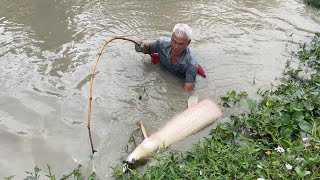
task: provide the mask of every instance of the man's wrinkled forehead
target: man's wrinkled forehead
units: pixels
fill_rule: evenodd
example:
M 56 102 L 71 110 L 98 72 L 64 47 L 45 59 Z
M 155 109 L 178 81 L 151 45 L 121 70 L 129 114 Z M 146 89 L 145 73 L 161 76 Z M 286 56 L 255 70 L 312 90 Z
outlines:
M 172 33 L 171 39 L 172 39 L 178 42 L 188 42 L 188 38 L 183 34 Z

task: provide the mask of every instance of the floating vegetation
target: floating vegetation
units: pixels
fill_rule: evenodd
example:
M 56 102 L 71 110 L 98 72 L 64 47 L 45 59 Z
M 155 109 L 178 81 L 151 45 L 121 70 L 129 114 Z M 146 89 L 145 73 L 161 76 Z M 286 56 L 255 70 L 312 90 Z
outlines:
M 23 180 L 40 180 L 44 179 L 53 180 L 83 180 L 86 178 L 81 171 L 81 165 L 80 165 L 74 170 L 70 173 L 66 175 L 64 175 L 60 178 L 57 177 L 51 173 L 51 168 L 48 164 L 47 166 L 49 173 L 44 176 L 41 176 L 40 173 L 43 170 L 38 167 L 39 166 L 34 167 L 32 172 L 26 171 L 25 171 L 27 175 L 26 176 Z M 95 172 L 94 172 L 86 179 L 91 180 L 93 180 L 97 179 Z M 15 175 L 4 178 L 7 180 L 14 180 Z
M 224 107 L 230 108 L 231 107 L 241 100 L 242 98 L 247 96 L 248 95 L 247 93 L 242 91 L 243 92 L 238 93 L 235 91 L 233 90 L 229 92 L 228 91 L 226 96 L 222 96 L 221 99 L 224 101 L 223 106 Z

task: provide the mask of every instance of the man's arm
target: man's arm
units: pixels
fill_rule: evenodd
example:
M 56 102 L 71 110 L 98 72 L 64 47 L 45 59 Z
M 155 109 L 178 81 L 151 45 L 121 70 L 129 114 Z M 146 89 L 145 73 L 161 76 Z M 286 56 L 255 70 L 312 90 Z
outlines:
M 196 70 L 195 66 L 190 64 L 186 73 L 185 82 L 184 87 L 185 91 L 190 92 L 194 91 L 195 84 L 196 80 L 197 68 Z
M 188 63 L 186 67 L 186 74 L 184 87 L 185 91 L 190 92 L 194 91 L 195 89 L 196 76 L 197 74 L 198 63 L 196 59 L 194 54 L 190 51 L 190 56 L 186 58 L 190 58 L 188 59 Z

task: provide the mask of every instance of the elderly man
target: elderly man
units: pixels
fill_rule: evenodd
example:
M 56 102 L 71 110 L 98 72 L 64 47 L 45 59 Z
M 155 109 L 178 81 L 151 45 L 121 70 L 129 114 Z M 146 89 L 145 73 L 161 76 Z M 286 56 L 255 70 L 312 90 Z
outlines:
M 193 54 L 188 47 L 191 41 L 192 29 L 186 24 L 176 24 L 173 30 L 171 38 L 163 37 L 159 38 L 156 42 L 150 43 L 145 43 L 141 42 L 139 45 L 135 44 L 135 50 L 142 53 L 146 54 L 159 53 L 160 65 L 162 69 L 172 74 L 181 78 L 185 78 L 184 89 L 188 92 L 194 91 L 194 84 L 196 80 L 197 69 L 198 67 L 198 63 Z

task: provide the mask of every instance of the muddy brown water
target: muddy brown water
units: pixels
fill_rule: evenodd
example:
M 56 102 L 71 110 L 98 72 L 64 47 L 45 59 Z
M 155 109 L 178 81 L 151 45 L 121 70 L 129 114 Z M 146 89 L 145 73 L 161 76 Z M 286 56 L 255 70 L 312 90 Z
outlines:
M 94 144 L 98 151 L 92 159 L 87 130 L 87 119 L 89 88 L 89 77 L 101 45 L 112 36 L 124 36 L 137 40 L 154 41 L 160 36 L 170 36 L 173 26 L 179 22 L 187 23 L 193 28 L 194 34 L 190 47 L 194 49 L 200 63 L 208 74 L 207 78 L 197 77 L 196 90 L 193 94 L 201 99 L 210 98 L 218 102 L 220 96 L 231 90 L 247 91 L 250 97 L 255 98 L 255 92 L 260 88 L 269 89 L 271 83 L 276 84 L 281 75 L 287 60 L 292 59 L 290 52 L 297 50 L 299 42 L 307 41 L 315 32 L 320 31 L 320 12 L 306 6 L 299 0 L 287 0 L 257 1 L 253 0 L 221 1 L 137 1 L 110 0 L 106 1 L 71 0 L 67 1 L 39 0 L 11 1 L 1 0 L 0 13 L 0 138 L 1 149 L 0 154 L 0 178 L 16 174 L 15 180 L 26 176 L 25 171 L 30 171 L 37 165 L 47 173 L 46 165 L 50 164 L 53 173 L 59 175 L 69 173 L 80 163 L 86 173 L 95 170 L 101 179 L 111 179 L 111 166 L 121 164 L 121 160 L 127 156 L 126 146 L 133 130 L 138 127 L 137 123 L 143 121 L 148 132 L 154 132 L 173 116 L 186 108 L 189 95 L 182 90 L 183 81 L 161 71 L 158 67 L 151 64 L 147 55 L 135 53 L 132 43 L 120 40 L 114 41 L 107 46 L 97 67 L 97 74 L 94 81 L 92 116 L 92 128 Z M 177 152 L 190 150 L 193 144 L 209 133 L 209 128 L 174 145 L 169 149 Z

